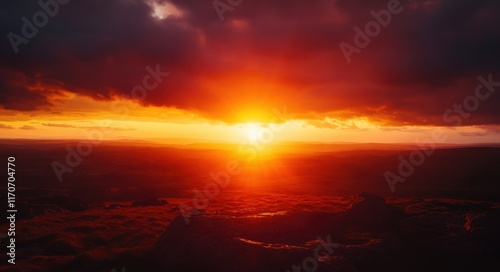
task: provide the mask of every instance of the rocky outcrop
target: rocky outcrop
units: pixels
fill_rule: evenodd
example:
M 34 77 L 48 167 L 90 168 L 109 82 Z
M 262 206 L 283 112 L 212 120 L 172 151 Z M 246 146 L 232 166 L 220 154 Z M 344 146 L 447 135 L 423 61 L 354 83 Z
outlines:
M 314 255 L 314 250 L 318 243 L 315 238 L 324 234 L 326 230 L 310 230 L 314 223 L 318 223 L 321 218 L 328 221 L 334 219 L 326 214 L 320 214 L 304 217 L 298 214 L 288 214 L 281 216 L 274 216 L 263 218 L 248 217 L 242 218 L 218 218 L 203 216 L 194 216 L 188 226 L 180 215 L 176 218 L 160 238 L 156 246 L 154 255 L 159 267 L 166 271 L 263 271 L 285 271 L 295 264 L 301 264 L 303 259 Z M 321 229 L 324 225 L 318 225 Z M 323 235 L 325 240 L 327 235 Z
M 387 219 L 392 211 L 382 198 L 367 194 L 355 195 L 352 205 L 343 212 L 338 213 L 320 212 L 294 212 L 269 216 L 228 216 L 220 215 L 216 216 L 204 215 L 192 216 L 188 225 L 182 216 L 177 217 L 170 225 L 160 238 L 156 246 L 154 255 L 160 266 L 167 271 L 276 271 L 289 271 L 293 265 L 301 266 L 304 260 L 314 256 L 314 251 L 320 243 L 320 239 L 329 240 L 329 244 L 347 242 L 352 244 L 350 248 L 338 248 L 338 252 L 345 250 L 359 250 L 358 256 L 363 254 L 364 243 L 372 243 L 371 239 L 361 239 L 356 241 L 349 236 L 354 225 L 365 224 L 365 230 L 372 231 L 379 224 L 385 225 Z M 331 271 L 332 266 L 338 267 L 342 265 L 342 271 L 350 271 L 352 262 L 348 260 L 338 261 L 340 257 L 333 253 L 324 257 L 318 264 L 317 271 Z M 334 265 L 332 260 L 337 260 Z
M 387 204 L 385 198 L 366 193 L 361 193 L 353 196 L 353 201 L 345 211 L 346 223 L 363 229 L 367 229 L 371 231 L 384 231 L 394 226 L 395 220 L 403 214 L 393 206 Z

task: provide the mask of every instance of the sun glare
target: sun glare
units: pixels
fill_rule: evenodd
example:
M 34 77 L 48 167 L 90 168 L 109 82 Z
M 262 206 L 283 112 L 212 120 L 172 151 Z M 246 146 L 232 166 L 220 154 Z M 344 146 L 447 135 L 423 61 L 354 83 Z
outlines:
M 246 129 L 248 140 L 251 142 L 255 142 L 259 139 L 259 135 L 262 129 L 262 127 L 257 123 L 247 123 L 246 125 Z

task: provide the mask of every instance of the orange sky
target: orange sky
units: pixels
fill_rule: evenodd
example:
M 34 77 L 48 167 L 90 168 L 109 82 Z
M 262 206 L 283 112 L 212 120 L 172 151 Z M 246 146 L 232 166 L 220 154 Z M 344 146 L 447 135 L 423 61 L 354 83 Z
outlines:
M 495 126 L 468 126 L 454 127 L 432 126 L 390 126 L 373 123 L 366 118 L 338 119 L 326 116 L 322 119 L 308 119 L 292 118 L 286 107 L 271 109 L 265 117 L 258 115 L 253 122 L 245 122 L 228 124 L 221 121 L 211 120 L 187 111 L 157 107 L 145 107 L 127 100 L 120 100 L 121 111 L 113 111 L 113 102 L 105 101 L 98 102 L 86 97 L 68 96 L 58 102 L 60 112 L 39 111 L 26 113 L 6 110 L 0 110 L 1 121 L 1 138 L 48 139 L 83 139 L 95 132 L 102 132 L 105 140 L 132 139 L 148 139 L 162 141 L 166 143 L 225 142 L 239 143 L 243 141 L 263 139 L 264 142 L 348 142 L 413 143 L 417 140 L 430 139 L 434 130 L 442 130 L 448 139 L 442 143 L 498 143 L 498 132 L 494 132 Z M 252 114 L 249 110 L 248 120 L 252 121 Z M 267 118 L 268 122 L 260 122 L 262 118 Z
M 358 142 L 409 143 L 428 137 L 437 129 L 443 129 L 449 143 L 498 143 L 500 134 L 500 95 L 494 92 L 500 88 L 500 54 L 497 49 L 500 41 L 499 17 L 491 11 L 500 9 L 500 4 L 486 1 L 422 1 L 409 3 L 392 0 L 397 8 L 388 13 L 388 1 L 337 1 L 321 0 L 309 2 L 290 0 L 286 6 L 280 1 L 246 1 L 221 15 L 209 1 L 149 1 L 93 0 L 61 5 L 58 13 L 27 42 L 16 44 L 9 38 L 2 41 L 0 71 L 0 138 L 81 139 L 86 131 L 103 131 L 106 139 L 167 139 L 171 141 L 202 141 L 237 142 L 269 132 L 268 126 L 275 123 L 283 126 L 282 130 L 273 132 L 272 141 Z M 19 18 L 36 12 L 41 7 L 9 3 L 0 30 L 11 35 L 23 35 L 23 22 Z M 380 14 L 390 14 L 390 21 L 360 47 L 360 31 L 367 31 L 369 23 L 376 23 Z M 348 44 L 359 49 L 347 57 L 342 47 Z M 94 10 L 91 17 L 86 14 L 87 10 Z M 91 8 L 99 3 L 98 11 Z

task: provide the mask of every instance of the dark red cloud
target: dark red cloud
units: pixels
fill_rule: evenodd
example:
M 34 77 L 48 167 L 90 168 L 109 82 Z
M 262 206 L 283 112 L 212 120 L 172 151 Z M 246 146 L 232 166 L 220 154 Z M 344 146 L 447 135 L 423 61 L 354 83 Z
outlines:
M 1 43 L 0 106 L 24 111 L 51 107 L 48 98 L 61 89 L 103 100 L 111 100 L 119 96 L 130 96 L 134 86 L 140 85 L 146 73 L 145 67 L 160 65 L 162 71 L 171 73 L 157 88 L 148 92 L 143 105 L 166 106 L 195 111 L 209 118 L 231 122 L 238 121 L 245 109 L 267 112 L 286 105 L 289 113 L 306 117 L 328 114 L 342 118 L 365 116 L 377 121 L 393 124 L 455 124 L 443 121 L 443 113 L 455 103 L 460 103 L 474 92 L 478 83 L 477 77 L 492 74 L 493 80 L 500 81 L 500 2 L 492 0 L 475 1 L 453 0 L 400 1 L 404 11 L 393 16 L 389 25 L 358 54 L 351 55 L 352 62 L 348 64 L 339 46 L 342 41 L 354 45 L 354 27 L 362 28 L 373 19 L 371 12 L 386 9 L 390 1 L 382 0 L 362 1 L 334 1 L 326 0 L 304 1 L 244 1 L 230 12 L 224 13 L 224 22 L 220 21 L 211 1 L 179 0 L 171 1 L 183 14 L 161 20 L 153 18 L 150 4 L 138 0 L 80 1 L 74 0 L 60 7 L 59 13 L 27 44 L 19 45 L 19 53 L 15 54 L 7 38 Z M 23 15 L 29 18 L 40 9 L 35 1 L 18 1 L 6 4 L 0 16 L 2 33 L 20 33 Z M 481 101 L 479 108 L 462 124 L 500 124 L 500 95 L 493 93 L 488 99 Z

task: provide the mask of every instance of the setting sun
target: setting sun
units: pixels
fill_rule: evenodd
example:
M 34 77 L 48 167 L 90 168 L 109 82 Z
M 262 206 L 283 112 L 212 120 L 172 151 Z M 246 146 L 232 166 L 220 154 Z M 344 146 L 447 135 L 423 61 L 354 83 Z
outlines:
M 259 139 L 259 135 L 262 129 L 262 127 L 257 123 L 248 123 L 244 126 L 246 127 L 247 139 L 251 142 L 255 142 Z

